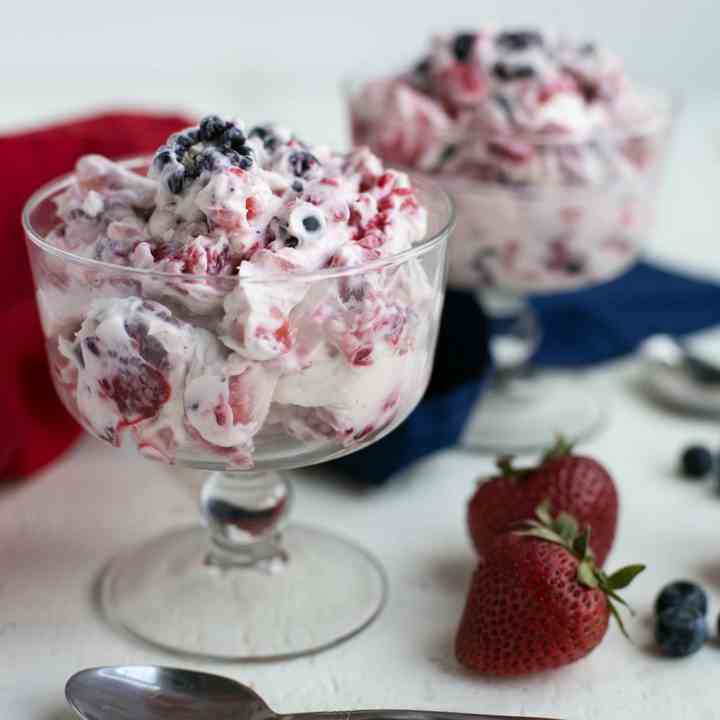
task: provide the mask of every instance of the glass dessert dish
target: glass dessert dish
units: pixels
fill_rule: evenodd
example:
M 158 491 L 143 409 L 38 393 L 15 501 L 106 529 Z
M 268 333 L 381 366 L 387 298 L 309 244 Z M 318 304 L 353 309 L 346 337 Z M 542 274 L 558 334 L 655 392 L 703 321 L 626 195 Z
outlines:
M 385 170 L 368 152 L 340 155 L 309 147 L 269 125 L 245 135 L 239 125 L 214 117 L 174 138 L 153 157 L 117 163 L 92 155 L 80 160 L 75 173 L 39 190 L 27 203 L 23 217 L 53 380 L 64 405 L 88 432 L 114 446 L 126 446 L 149 458 L 206 471 L 201 504 L 204 527 L 182 529 L 154 540 L 111 563 L 102 580 L 102 602 L 110 619 L 135 635 L 167 649 L 207 657 L 243 659 L 285 658 L 317 651 L 347 639 L 370 623 L 382 607 L 387 585 L 380 565 L 368 552 L 326 531 L 286 524 L 292 501 L 290 477 L 281 471 L 317 464 L 360 449 L 392 431 L 420 401 L 430 375 L 446 277 L 446 246 L 455 219 L 450 198 L 432 183 Z
M 570 291 L 609 281 L 623 273 L 636 260 L 651 229 L 656 192 L 669 139 L 675 103 L 662 93 L 639 90 L 628 81 L 617 58 L 596 47 L 533 31 L 483 31 L 436 37 L 428 56 L 409 72 L 349 84 L 348 101 L 354 145 L 368 147 L 386 162 L 435 178 L 455 198 L 459 223 L 449 248 L 449 287 L 473 291 L 490 321 L 494 378 L 468 423 L 462 444 L 467 448 L 494 454 L 532 452 L 548 447 L 559 433 L 575 442 L 588 436 L 603 423 L 606 413 L 603 403 L 574 380 L 537 376 L 529 366 L 543 332 L 528 299 L 532 295 Z

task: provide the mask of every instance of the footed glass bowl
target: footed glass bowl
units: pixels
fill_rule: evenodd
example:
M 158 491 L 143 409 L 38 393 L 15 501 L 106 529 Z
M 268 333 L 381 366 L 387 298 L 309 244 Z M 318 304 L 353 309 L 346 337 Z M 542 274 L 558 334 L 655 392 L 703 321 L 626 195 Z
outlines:
M 61 250 L 49 240 L 60 225 L 54 201 L 72 182 L 70 175 L 38 191 L 27 203 L 23 218 L 53 381 L 66 408 L 88 432 L 114 446 L 129 446 L 146 457 L 206 471 L 201 506 L 203 524 L 157 538 L 110 564 L 101 584 L 104 609 L 112 621 L 145 640 L 174 651 L 215 658 L 254 659 L 285 658 L 318 651 L 348 638 L 370 623 L 382 607 L 387 585 L 380 565 L 371 555 L 348 541 L 318 529 L 287 525 L 292 496 L 289 476 L 279 471 L 320 463 L 359 450 L 392 431 L 412 411 L 424 393 L 431 370 L 445 286 L 447 240 L 454 223 L 453 205 L 444 191 L 422 178 L 416 186 L 419 201 L 428 209 L 429 225 L 425 238 L 410 250 L 359 266 L 254 278 L 162 273 L 110 264 Z M 241 301 L 267 310 L 272 320 L 275 305 L 292 306 L 288 325 L 272 326 L 278 343 L 291 336 L 305 354 L 296 368 L 249 361 L 227 351 L 218 338 L 237 329 L 222 323 L 223 309 Z M 145 173 L 148 159 L 129 160 L 126 167 Z
M 434 179 L 450 193 L 456 204 L 459 224 L 449 245 L 449 287 L 472 290 L 490 321 L 490 350 L 496 372 L 491 388 L 484 395 L 468 423 L 462 443 L 465 448 L 488 454 L 509 454 L 540 451 L 550 447 L 559 433 L 571 441 L 583 440 L 601 426 L 606 416 L 605 403 L 568 377 L 548 379 L 531 372 L 530 362 L 542 336 L 542 328 L 528 301 L 531 295 L 566 292 L 607 282 L 621 275 L 636 261 L 652 229 L 658 184 L 665 162 L 677 101 L 661 92 L 647 91 L 645 100 L 654 110 L 651 120 L 638 127 L 595 135 L 581 141 L 552 138 L 490 141 L 482 135 L 460 138 L 436 132 L 422 117 L 409 116 L 403 125 L 391 120 L 368 123 L 361 108 L 363 81 L 348 84 L 347 97 L 353 144 L 366 145 L 384 161 Z M 585 329 L 578 327 L 579 343 Z

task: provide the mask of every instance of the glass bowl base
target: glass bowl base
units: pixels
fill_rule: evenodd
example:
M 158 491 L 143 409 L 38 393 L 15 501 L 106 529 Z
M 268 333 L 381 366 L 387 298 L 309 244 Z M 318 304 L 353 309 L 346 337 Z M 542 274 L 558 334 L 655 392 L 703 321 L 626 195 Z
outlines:
M 379 613 L 386 599 L 386 577 L 378 561 L 362 549 L 337 536 L 308 527 L 291 526 L 282 532 L 282 546 L 287 558 L 247 567 L 221 567 L 207 561 L 209 548 L 207 531 L 199 527 L 170 532 L 111 562 L 101 580 L 101 601 L 104 613 L 113 624 L 150 643 L 175 652 L 215 659 L 256 660 L 282 659 L 314 653 L 346 640 L 367 626 Z
M 470 417 L 460 443 L 462 449 L 487 455 L 521 454 L 543 452 L 550 448 L 560 435 L 570 442 L 580 442 L 594 435 L 604 424 L 607 417 L 607 409 L 601 401 L 574 378 L 557 378 L 540 376 L 524 380 L 514 380 L 505 385 L 493 386 L 483 395 Z

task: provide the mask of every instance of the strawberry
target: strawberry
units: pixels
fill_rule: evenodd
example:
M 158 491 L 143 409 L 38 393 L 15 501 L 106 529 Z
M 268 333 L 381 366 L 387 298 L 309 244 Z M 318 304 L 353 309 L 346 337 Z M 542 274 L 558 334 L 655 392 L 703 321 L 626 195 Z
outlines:
M 499 533 L 506 531 L 517 522 L 533 517 L 535 508 L 547 498 L 558 512 L 565 512 L 575 517 L 582 527 L 589 526 L 592 531 L 592 547 L 597 565 L 602 567 L 614 541 L 618 511 L 618 494 L 612 478 L 602 465 L 592 458 L 572 454 L 572 446 L 560 438 L 557 443 L 543 458 L 537 467 L 521 469 L 514 468 L 510 458 L 502 458 L 497 462 L 502 473 L 479 485 L 468 505 L 467 517 L 469 532 L 477 551 L 482 555 L 486 553 Z
M 589 530 L 579 534 L 576 520 L 568 513 L 560 513 L 555 520 L 550 515 L 548 503 L 537 508 L 537 520 L 529 521 L 524 530 L 505 533 L 498 536 L 475 572 L 456 638 L 455 650 L 457 659 L 465 666 L 480 673 L 505 676 L 528 674 L 562 666 L 586 656 L 603 640 L 612 613 L 625 633 L 613 600 L 625 604 L 615 591 L 627 586 L 645 566 L 639 565 L 628 566 L 607 577 L 595 564 L 588 544 Z

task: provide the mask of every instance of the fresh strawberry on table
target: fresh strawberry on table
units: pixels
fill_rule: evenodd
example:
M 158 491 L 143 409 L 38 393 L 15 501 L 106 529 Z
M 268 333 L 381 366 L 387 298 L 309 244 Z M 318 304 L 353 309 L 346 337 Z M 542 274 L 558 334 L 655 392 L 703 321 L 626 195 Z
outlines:
M 645 566 L 632 564 L 608 576 L 595 564 L 589 544 L 589 530 L 580 533 L 576 519 L 566 513 L 551 517 L 549 502 L 537 507 L 536 520 L 529 521 L 523 529 L 502 534 L 496 538 L 475 572 L 456 638 L 455 649 L 457 658 L 464 666 L 479 673 L 510 676 L 532 673 L 559 667 L 575 661 L 590 653 L 602 640 L 607 630 L 611 613 L 616 618 L 623 632 L 624 628 L 615 603 L 625 604 L 616 592 L 627 586 Z
M 614 481 L 605 468 L 593 458 L 574 454 L 571 445 L 560 438 L 555 446 L 547 452 L 536 467 L 514 468 L 511 458 L 505 457 L 498 460 L 500 474 L 480 484 L 469 502 L 467 516 L 469 533 L 477 550 L 482 556 L 488 551 L 498 534 L 507 530 L 516 523 L 534 516 L 535 508 L 547 497 L 555 510 L 573 515 L 582 527 L 589 526 L 592 531 L 591 545 L 597 565 L 602 567 L 614 541 L 618 514 L 618 496 Z

